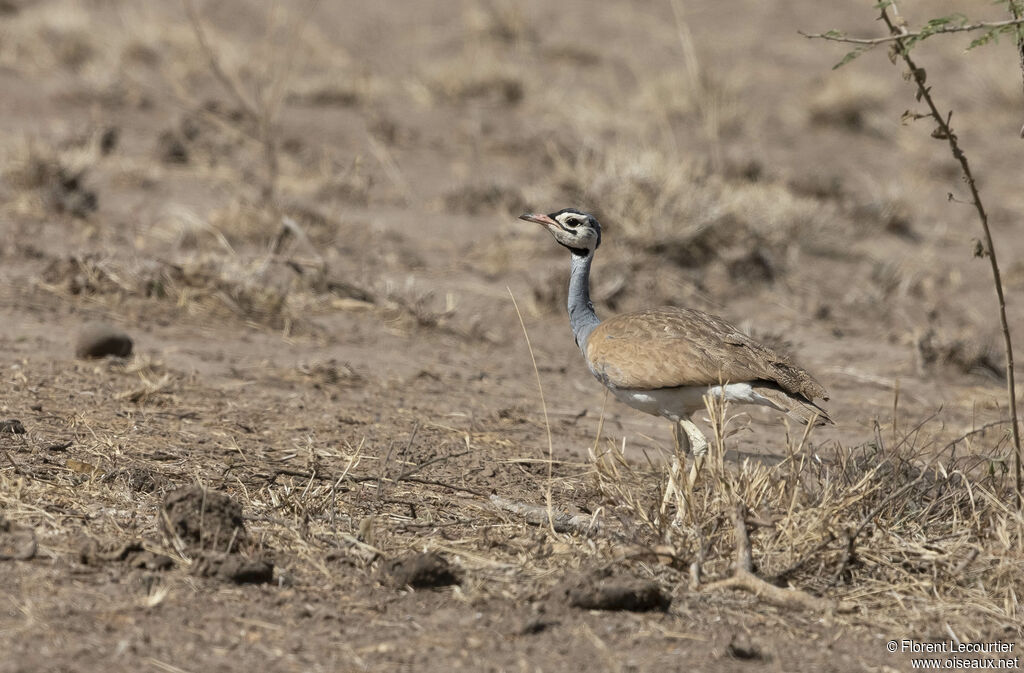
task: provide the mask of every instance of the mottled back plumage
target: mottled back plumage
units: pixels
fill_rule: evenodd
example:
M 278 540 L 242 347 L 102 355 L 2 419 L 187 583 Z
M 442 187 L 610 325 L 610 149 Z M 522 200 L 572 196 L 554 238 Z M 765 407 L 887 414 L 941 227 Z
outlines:
M 586 345 L 586 357 L 595 374 L 607 385 L 622 389 L 653 389 L 746 382 L 762 382 L 811 403 L 816 399 L 829 399 L 826 390 L 807 372 L 722 319 L 695 309 L 666 307 L 645 310 L 613 317 L 600 323 L 590 335 Z M 828 416 L 819 410 L 825 420 Z

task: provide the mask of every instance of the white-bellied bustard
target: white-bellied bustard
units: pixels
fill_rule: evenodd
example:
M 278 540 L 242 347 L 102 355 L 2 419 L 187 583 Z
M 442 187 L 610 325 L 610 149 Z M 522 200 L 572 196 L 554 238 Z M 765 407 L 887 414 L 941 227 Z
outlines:
M 554 237 L 557 242 L 571 251 L 571 271 L 568 294 L 568 312 L 575 340 L 594 376 L 619 400 L 646 413 L 662 416 L 673 422 L 673 434 L 680 448 L 692 450 L 694 461 L 691 480 L 695 479 L 709 447 L 706 438 L 689 417 L 705 407 L 704 396 L 721 397 L 731 403 L 764 405 L 782 412 L 803 423 L 832 423 L 826 411 L 815 404 L 817 398 L 828 400 L 826 390 L 807 372 L 718 317 L 695 309 L 663 307 L 622 314 L 601 322 L 595 312 L 589 296 L 589 275 L 595 252 L 601 241 L 600 223 L 592 216 L 571 207 L 549 214 L 523 214 L 520 219 L 542 224 Z

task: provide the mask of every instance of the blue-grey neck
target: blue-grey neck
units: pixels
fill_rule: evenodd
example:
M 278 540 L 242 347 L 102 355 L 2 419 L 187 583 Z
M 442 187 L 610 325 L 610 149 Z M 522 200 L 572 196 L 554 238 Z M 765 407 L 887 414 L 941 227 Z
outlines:
M 589 274 L 594 255 L 594 249 L 587 254 L 581 255 L 574 252 L 571 256 L 571 271 L 568 295 L 568 309 L 570 322 L 575 338 L 576 343 L 584 354 L 588 337 L 600 322 L 590 301 L 589 286 Z

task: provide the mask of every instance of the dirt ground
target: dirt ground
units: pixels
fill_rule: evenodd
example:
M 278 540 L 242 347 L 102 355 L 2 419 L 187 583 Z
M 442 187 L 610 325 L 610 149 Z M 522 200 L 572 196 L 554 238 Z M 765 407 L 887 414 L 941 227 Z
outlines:
M 1002 347 L 987 260 L 973 256 L 979 230 L 955 165 L 926 122 L 900 123 L 903 110 L 916 109 L 912 87 L 879 49 L 834 72 L 845 48 L 798 35 L 835 28 L 880 36 L 872 3 L 474 0 L 403 3 L 250 1 L 137 3 L 114 0 L 0 0 L 0 422 L 0 506 L 0 670 L 605 671 L 909 671 L 909 655 L 885 649 L 894 640 L 1024 643 L 1024 519 L 1013 511 Z M 713 311 L 792 355 L 830 390 L 834 425 L 803 437 L 770 412 L 733 410 L 722 460 L 685 500 L 673 498 L 670 424 L 607 400 L 574 346 L 564 310 L 569 255 L 517 214 L 569 206 L 596 213 L 604 228 L 592 289 L 601 316 L 667 303 Z M 1014 334 L 1024 334 L 1024 266 L 1021 75 L 1012 40 L 964 53 L 967 37 L 923 43 L 916 54 L 973 163 L 994 225 Z M 762 594 L 713 584 L 733 575 L 735 507 L 743 502 L 756 573 L 783 594 Z M 81 339 L 97 326 L 132 338 L 130 357 L 78 358 Z M 994 21 L 1005 17 L 990 2 L 900 4 L 915 26 L 947 9 Z

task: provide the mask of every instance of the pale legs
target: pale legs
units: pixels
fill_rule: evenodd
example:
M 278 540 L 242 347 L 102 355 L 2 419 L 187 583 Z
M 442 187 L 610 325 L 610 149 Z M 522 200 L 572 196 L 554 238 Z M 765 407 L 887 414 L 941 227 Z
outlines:
M 691 486 L 695 483 L 708 451 L 708 442 L 701 430 L 688 418 L 673 424 L 673 434 L 677 451 L 684 450 L 693 454 L 693 462 L 690 472 L 689 479 Z

